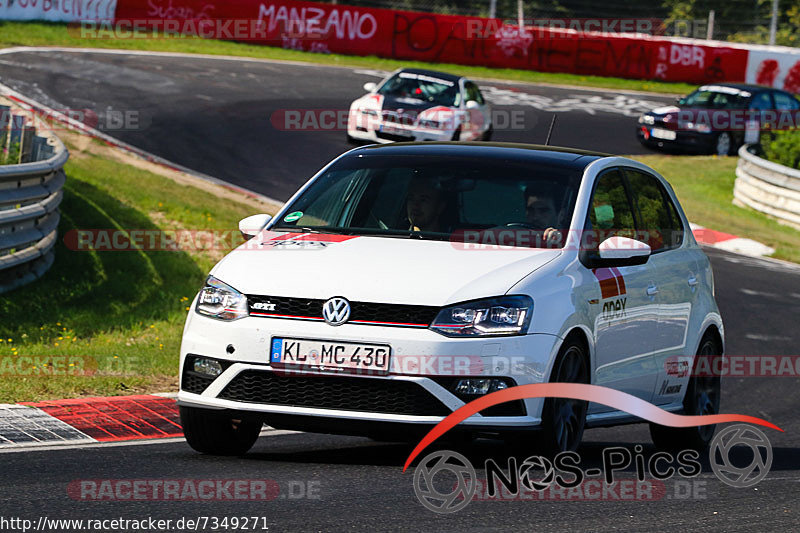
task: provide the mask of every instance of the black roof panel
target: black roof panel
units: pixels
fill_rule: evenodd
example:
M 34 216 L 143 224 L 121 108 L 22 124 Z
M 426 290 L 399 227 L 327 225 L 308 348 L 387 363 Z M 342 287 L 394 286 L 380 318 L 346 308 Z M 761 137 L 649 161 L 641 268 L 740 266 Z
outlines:
M 526 144 L 490 142 L 406 142 L 378 145 L 370 145 L 355 150 L 350 154 L 355 155 L 375 156 L 380 155 L 403 156 L 415 156 L 419 157 L 432 156 L 498 159 L 513 160 L 517 162 L 526 162 L 537 163 L 576 169 L 583 169 L 593 161 L 610 156 L 606 154 L 569 148 Z

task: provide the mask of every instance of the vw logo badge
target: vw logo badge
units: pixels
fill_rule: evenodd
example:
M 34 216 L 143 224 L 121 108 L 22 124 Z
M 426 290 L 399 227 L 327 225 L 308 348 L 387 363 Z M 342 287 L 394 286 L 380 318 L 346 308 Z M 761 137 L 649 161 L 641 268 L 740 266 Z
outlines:
M 325 321 L 332 326 L 338 326 L 345 323 L 349 319 L 351 310 L 350 303 L 345 298 L 339 297 L 332 297 L 323 304 L 322 314 Z

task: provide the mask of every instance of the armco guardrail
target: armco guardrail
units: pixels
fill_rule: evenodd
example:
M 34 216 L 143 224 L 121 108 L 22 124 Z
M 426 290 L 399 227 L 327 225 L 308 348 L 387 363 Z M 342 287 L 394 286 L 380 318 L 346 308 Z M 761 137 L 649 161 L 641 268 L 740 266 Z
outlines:
M 800 171 L 768 161 L 753 154 L 751 144 L 740 147 L 734 187 L 734 202 L 745 205 L 774 217 L 784 223 L 800 229 Z
M 28 124 L 26 116 L 13 114 L 8 106 L 0 106 L 0 157 L 5 158 L 12 156 L 20 163 L 0 166 L 0 294 L 39 278 L 52 265 L 60 215 L 58 209 L 62 199 L 62 188 L 66 179 L 63 167 L 69 155 L 64 145 L 55 135 L 37 136 L 34 126 Z

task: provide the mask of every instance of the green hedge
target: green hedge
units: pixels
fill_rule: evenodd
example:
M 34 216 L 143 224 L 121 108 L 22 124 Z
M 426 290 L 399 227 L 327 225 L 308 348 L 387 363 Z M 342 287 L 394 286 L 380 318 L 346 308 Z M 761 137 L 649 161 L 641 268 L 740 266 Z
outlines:
M 793 130 L 777 131 L 766 134 L 762 140 L 762 147 L 765 159 L 795 169 L 800 169 L 800 129 L 791 129 Z

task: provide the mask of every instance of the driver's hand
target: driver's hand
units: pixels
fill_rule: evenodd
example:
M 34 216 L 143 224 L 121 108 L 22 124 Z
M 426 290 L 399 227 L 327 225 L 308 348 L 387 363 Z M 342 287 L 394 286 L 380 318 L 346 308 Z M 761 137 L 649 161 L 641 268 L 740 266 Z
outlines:
M 562 247 L 562 236 L 561 232 L 552 227 L 548 227 L 543 233 L 544 241 L 548 247 Z

